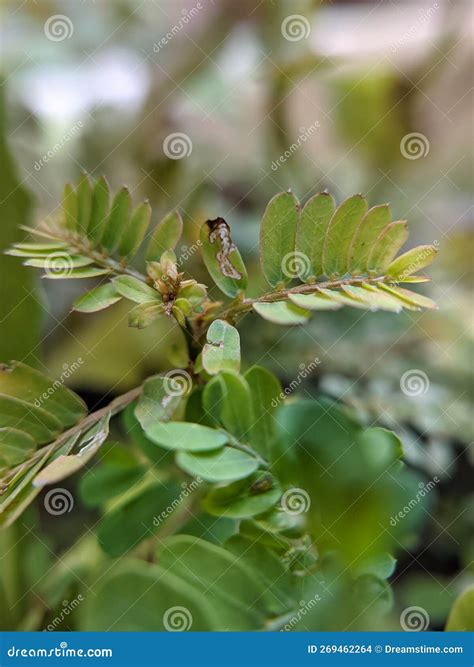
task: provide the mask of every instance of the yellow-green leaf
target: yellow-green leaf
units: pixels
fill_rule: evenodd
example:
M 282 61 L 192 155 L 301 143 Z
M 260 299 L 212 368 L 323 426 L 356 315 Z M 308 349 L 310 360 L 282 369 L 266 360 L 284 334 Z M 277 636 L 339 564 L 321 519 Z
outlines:
M 389 224 L 379 236 L 376 241 L 369 255 L 367 266 L 367 272 L 379 275 L 383 274 L 406 241 L 408 237 L 407 221 L 397 221 Z
M 284 192 L 273 197 L 268 204 L 264 213 L 260 229 L 260 257 L 264 275 L 269 284 L 274 287 L 280 283 L 288 283 L 293 277 L 287 267 L 295 250 L 295 237 L 300 213 L 298 199 L 290 192 Z
M 431 264 L 437 254 L 438 250 L 434 245 L 423 245 L 411 249 L 398 257 L 389 265 L 386 271 L 386 275 L 397 280 L 403 280 L 412 274 Z
M 343 276 L 348 270 L 348 262 L 349 250 L 356 231 L 361 221 L 367 210 L 367 203 L 364 197 L 360 195 L 354 195 L 339 205 L 332 217 L 328 226 L 324 244 L 322 262 L 324 274 L 329 277 L 336 276 Z
M 303 261 L 299 262 L 298 275 L 304 281 L 311 277 L 317 277 L 323 274 L 322 262 L 323 248 L 328 226 L 335 209 L 335 201 L 329 193 L 324 192 L 316 195 L 309 199 L 305 205 L 301 214 L 301 219 L 297 227 L 296 238 L 296 249 Z M 306 263 L 303 258 L 308 259 Z
M 240 337 L 237 329 L 225 321 L 220 319 L 213 321 L 207 332 L 207 342 L 204 346 L 202 354 L 202 361 L 204 369 L 211 375 L 215 375 L 221 371 L 227 370 L 239 372 L 240 368 Z
M 154 230 L 146 250 L 146 261 L 158 261 L 164 251 L 174 249 L 179 241 L 181 237 L 183 229 L 183 222 L 179 211 L 172 211 L 164 217 Z
M 109 253 L 117 248 L 129 217 L 131 204 L 130 194 L 127 188 L 123 187 L 116 195 L 113 200 L 110 213 L 105 225 L 101 240 L 101 244 Z
M 391 220 L 391 214 L 389 206 L 387 204 L 373 207 L 367 212 L 356 230 L 349 250 L 348 267 L 348 272 L 352 275 L 366 274 L 368 258 L 374 244 L 380 234 L 389 224 Z

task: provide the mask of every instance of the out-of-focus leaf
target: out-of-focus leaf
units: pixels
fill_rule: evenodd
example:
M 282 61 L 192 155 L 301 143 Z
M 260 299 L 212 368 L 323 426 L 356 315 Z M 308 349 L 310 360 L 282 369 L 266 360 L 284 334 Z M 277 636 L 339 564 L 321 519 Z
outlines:
M 193 453 L 186 451 L 179 451 L 176 457 L 176 462 L 180 467 L 191 475 L 198 477 L 210 482 L 227 482 L 242 479 L 248 476 L 258 469 L 259 464 L 255 457 L 236 449 L 229 447 L 224 447 L 223 449 L 213 452 Z
M 239 251 L 232 240 L 229 226 L 223 218 L 219 218 L 207 221 L 201 226 L 200 239 L 203 259 L 208 271 L 218 288 L 229 297 L 235 297 L 245 290 L 247 285 L 247 272 Z
M 301 214 L 301 219 L 296 231 L 296 252 L 302 254 L 302 258 L 301 265 L 298 272 L 299 276 L 303 282 L 307 281 L 309 277 L 317 277 L 323 274 L 322 261 L 323 248 L 328 226 L 335 209 L 335 202 L 333 198 L 329 193 L 324 192 L 316 195 L 309 199 L 305 205 Z M 309 261 L 304 261 L 306 257 Z
M 146 250 L 146 257 L 147 261 L 158 261 L 165 250 L 174 250 L 181 237 L 183 229 L 183 222 L 179 211 L 172 211 L 165 216 L 156 227 L 152 234 Z
M 63 198 L 62 203 L 64 223 L 66 228 L 71 231 L 76 231 L 78 224 L 78 203 L 77 194 L 71 184 L 67 183 L 64 188 Z
M 203 396 L 203 406 L 210 415 L 230 433 L 243 442 L 247 441 L 250 435 L 251 423 L 251 402 L 250 389 L 245 379 L 236 373 L 222 372 L 206 384 Z
M 283 192 L 272 198 L 267 206 L 262 219 L 260 230 L 260 257 L 264 275 L 269 284 L 274 287 L 281 283 L 286 283 L 290 281 L 292 276 L 286 267 L 295 249 L 295 239 L 298 222 L 300 215 L 299 204 L 295 196 L 290 192 Z
M 211 375 L 215 375 L 221 371 L 234 371 L 238 372 L 240 369 L 240 337 L 237 329 L 225 321 L 217 319 L 213 321 L 207 332 L 207 342 L 204 346 L 202 354 L 202 361 L 204 369 Z
M 84 474 L 80 481 L 79 487 L 81 498 L 85 505 L 95 507 L 103 504 L 107 501 L 133 488 L 137 483 L 141 481 L 145 473 L 145 466 L 136 464 L 133 460 L 123 464 L 112 462 L 111 463 L 105 462 L 92 468 Z
M 471 586 L 460 595 L 456 600 L 449 614 L 445 630 L 448 631 L 463 631 L 474 632 L 474 586 Z
M 139 304 L 130 311 L 128 321 L 130 327 L 135 327 L 139 329 L 143 329 L 151 325 L 164 311 L 164 307 L 162 303 L 155 299 L 155 300 Z
M 193 452 L 202 451 L 208 451 L 221 448 L 228 440 L 228 435 L 221 431 L 197 424 L 182 422 L 169 422 L 167 423 L 155 423 L 149 426 L 145 431 L 148 438 L 157 444 L 168 449 L 185 450 Z
M 51 413 L 28 402 L 12 396 L 8 396 L 4 394 L 0 394 L 0 428 L 10 428 L 19 429 L 25 432 L 33 438 L 38 445 L 52 441 L 62 430 L 61 422 Z
M 33 438 L 25 432 L 14 428 L 0 428 L 0 468 L 5 467 L 10 467 L 26 459 L 36 448 L 36 444 Z
M 112 202 L 110 213 L 105 225 L 101 239 L 101 244 L 109 253 L 117 248 L 122 234 L 129 218 L 131 204 L 131 200 L 129 192 L 127 188 L 123 187 L 115 196 Z
M 117 292 L 113 284 L 111 283 L 106 283 L 95 288 L 75 300 L 73 307 L 76 311 L 87 313 L 96 312 L 107 308 L 117 302 L 120 301 L 121 297 Z
M 77 186 L 77 205 L 78 209 L 77 214 L 78 229 L 82 234 L 86 235 L 88 228 L 90 219 L 92 190 L 90 182 L 86 174 L 83 174 Z
M 302 324 L 306 322 L 310 316 L 309 312 L 287 301 L 279 301 L 277 302 L 269 302 L 253 303 L 253 309 L 264 319 L 276 324 L 285 325 L 293 325 Z
M 118 251 L 121 256 L 128 257 L 133 257 L 137 251 L 144 237 L 150 223 L 151 217 L 151 207 L 148 201 L 145 201 L 136 208 L 127 222 L 119 242 Z
M 243 375 L 249 386 L 251 396 L 250 405 L 250 442 L 257 452 L 266 457 L 269 444 L 274 434 L 274 421 L 273 414 L 275 409 L 278 404 L 282 389 L 281 385 L 276 376 L 261 366 L 253 366 Z
M 110 273 L 110 269 L 90 266 L 86 266 L 75 269 L 60 271 L 57 272 L 51 271 L 47 273 L 42 277 L 56 280 L 67 279 L 80 279 L 91 278 L 105 275 Z
M 322 262 L 324 274 L 329 277 L 344 275 L 348 270 L 348 258 L 351 245 L 356 230 L 367 210 L 367 201 L 360 195 L 356 195 L 342 202 L 333 215 L 329 224 L 324 244 Z

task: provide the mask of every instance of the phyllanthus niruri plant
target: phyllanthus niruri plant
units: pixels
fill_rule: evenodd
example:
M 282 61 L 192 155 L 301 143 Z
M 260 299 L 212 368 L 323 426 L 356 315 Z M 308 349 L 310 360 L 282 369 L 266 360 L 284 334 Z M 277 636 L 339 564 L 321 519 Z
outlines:
M 391 431 L 362 424 L 344 406 L 326 398 L 280 400 L 285 395 L 277 378 L 260 365 L 242 371 L 238 322 L 249 311 L 279 325 L 303 325 L 314 312 L 346 307 L 394 312 L 436 307 L 429 298 L 400 285 L 428 280 L 414 273 L 431 263 L 437 248 L 425 245 L 398 255 L 408 236 L 406 221 L 392 221 L 388 205 L 369 207 L 365 198 L 358 194 L 337 205 L 329 193 L 316 194 L 302 207 L 291 191 L 275 195 L 263 214 L 260 237 L 261 266 L 268 288 L 260 297 L 247 297 L 248 275 L 227 221 L 221 217 L 203 222 L 197 246 L 212 281 L 228 300 L 212 301 L 207 286 L 185 275 L 186 264 L 174 253 L 183 231 L 181 215 L 173 210 L 149 233 L 151 210 L 147 201 L 133 209 L 126 187 L 112 197 L 104 177 L 93 184 L 84 175 L 75 188 L 67 184 L 61 214 L 28 231 L 39 240 L 15 244 L 8 252 L 43 270 L 47 279 L 99 278 L 99 284 L 76 300 L 73 307 L 84 314 L 106 309 L 123 299 L 130 301 L 129 326 L 143 328 L 166 316 L 182 326 L 189 349 L 188 365 L 151 378 L 90 415 L 79 396 L 20 361 L 0 368 L 0 523 L 6 527 L 16 520 L 44 486 L 55 485 L 82 469 L 79 491 L 84 503 L 103 513 L 95 532 L 105 560 L 84 575 L 91 586 L 79 611 L 81 629 L 163 630 L 169 609 L 184 609 L 192 630 L 286 629 L 291 618 L 291 629 L 356 629 L 383 617 L 392 604 L 388 579 L 396 566 L 392 552 L 415 531 L 426 511 L 424 498 L 394 527 L 390 521 L 415 495 L 421 480 L 403 461 L 403 445 Z M 108 437 L 110 420 L 120 413 L 129 445 L 119 460 L 106 453 L 98 463 L 94 458 Z M 146 237 L 143 266 L 131 265 Z M 297 614 L 303 600 L 319 599 L 305 614 Z M 38 397 L 48 393 L 48 400 L 38 405 Z

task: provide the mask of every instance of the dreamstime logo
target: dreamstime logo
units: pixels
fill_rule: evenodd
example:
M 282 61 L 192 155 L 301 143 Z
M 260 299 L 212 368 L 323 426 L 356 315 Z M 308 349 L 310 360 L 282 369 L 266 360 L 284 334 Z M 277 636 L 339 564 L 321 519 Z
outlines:
M 188 485 L 185 481 L 182 485 L 182 490 L 177 498 L 174 499 L 165 509 L 161 511 L 159 515 L 155 516 L 153 520 L 153 525 L 157 527 L 176 510 L 187 497 L 203 482 L 202 478 L 198 476 Z
M 410 264 L 398 277 L 400 279 L 404 279 L 410 276 L 418 271 L 420 266 L 424 266 L 426 260 L 430 258 L 439 248 L 439 241 L 434 239 L 432 246 L 428 246 L 421 251 Z
M 72 494 L 67 489 L 61 488 L 54 488 L 47 492 L 44 499 L 44 507 L 49 514 L 56 516 L 71 512 L 74 506 L 74 500 Z
M 178 160 L 191 155 L 193 146 L 191 139 L 187 134 L 178 132 L 169 134 L 165 139 L 163 143 L 163 150 L 165 154 L 169 159 Z
M 299 134 L 296 140 L 290 145 L 288 149 L 272 162 L 271 167 L 274 172 L 291 157 L 312 135 L 320 126 L 319 121 L 315 121 L 307 128 L 300 128 Z
M 308 38 L 311 31 L 310 24 L 307 18 L 299 14 L 295 14 L 286 17 L 282 22 L 281 27 L 281 35 L 288 41 L 293 42 Z
M 76 136 L 84 126 L 83 121 L 79 121 L 69 129 L 70 130 L 61 137 L 58 142 L 55 143 L 39 160 L 35 161 L 34 165 L 34 169 L 38 171 L 63 148 L 63 146 Z
M 168 609 L 167 609 L 163 616 L 163 624 L 166 630 L 172 632 L 181 632 L 189 630 L 191 629 L 193 620 L 191 612 L 185 607 L 181 606 L 174 606 Z
M 419 11 L 419 16 L 416 22 L 410 26 L 410 27 L 396 42 L 392 43 L 391 48 L 392 53 L 396 53 L 397 49 L 410 41 L 412 41 L 415 35 L 418 31 L 436 12 L 439 8 L 439 5 L 436 1 L 430 8 L 421 8 Z
M 54 15 L 48 18 L 44 25 L 44 32 L 48 40 L 55 42 L 59 42 L 72 37 L 74 30 L 73 24 L 69 16 L 57 14 L 59 15 Z
M 64 620 L 71 612 L 75 610 L 84 599 L 83 595 L 80 594 L 70 602 L 65 599 L 62 603 L 62 608 L 59 614 L 46 626 L 45 631 L 54 631 Z
M 51 386 L 46 389 L 40 396 L 35 399 L 34 404 L 36 407 L 40 407 L 47 399 L 55 393 L 55 391 L 64 385 L 66 380 L 70 378 L 84 362 L 83 357 L 79 357 L 72 364 L 64 363 L 62 367 L 63 371 L 59 377 L 59 378 L 54 381 Z
M 192 379 L 190 374 L 186 371 L 182 369 L 175 369 L 168 372 L 163 378 L 163 386 L 166 393 L 170 396 L 183 396 L 188 394 L 192 387 Z
M 426 483 L 422 482 L 419 483 L 419 489 L 415 496 L 409 500 L 409 502 L 395 515 L 390 518 L 390 525 L 394 527 L 399 523 L 399 521 L 409 514 L 425 496 L 429 494 L 440 481 L 439 476 L 434 476 L 433 479 Z
M 283 400 L 295 390 L 317 367 L 321 363 L 319 358 L 317 357 L 307 364 L 301 363 L 299 367 L 300 369 L 295 379 L 292 380 L 288 386 L 284 388 L 280 394 L 272 399 L 271 404 L 273 408 L 276 408 L 282 400 Z
M 59 278 L 64 278 L 68 276 L 72 273 L 74 267 L 72 258 L 68 253 L 62 252 L 56 252 L 49 255 L 45 260 L 44 269 L 45 273 L 48 277 Z
M 400 384 L 400 388 L 405 395 L 412 397 L 419 396 L 427 393 L 430 385 L 429 379 L 426 373 L 419 369 L 410 369 L 401 375 Z
M 280 632 L 291 631 L 298 622 L 315 606 L 321 601 L 321 596 L 317 594 L 308 601 L 301 600 L 299 604 L 299 608 L 295 615 L 290 618 L 280 630 Z
M 299 275 L 306 275 L 311 270 L 310 261 L 306 254 L 299 251 L 293 251 L 285 255 L 282 260 L 281 267 L 282 271 L 287 278 L 294 278 Z
M 183 29 L 203 8 L 202 2 L 197 2 L 195 6 L 188 10 L 185 7 L 181 12 L 182 15 L 180 19 L 158 42 L 154 43 L 153 50 L 157 54 L 162 47 L 168 44 L 176 35 L 180 33 Z
M 400 625 L 404 631 L 413 632 L 425 631 L 428 628 L 430 620 L 428 613 L 424 608 L 416 606 L 412 606 L 403 610 L 400 616 Z
M 400 151 L 403 157 L 410 160 L 416 160 L 427 156 L 430 149 L 430 144 L 428 139 L 424 134 L 416 132 L 410 133 L 403 136 L 400 142 Z
M 308 493 L 304 490 L 300 488 L 291 488 L 284 492 L 281 498 L 281 507 L 286 513 L 292 516 L 298 515 L 307 512 L 309 509 L 311 504 L 311 500 Z

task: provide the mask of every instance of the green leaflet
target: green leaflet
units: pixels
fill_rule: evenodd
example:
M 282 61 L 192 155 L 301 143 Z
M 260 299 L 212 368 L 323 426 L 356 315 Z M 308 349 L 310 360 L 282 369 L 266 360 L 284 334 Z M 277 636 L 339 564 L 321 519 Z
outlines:
M 224 516 L 237 519 L 249 518 L 264 513 L 277 504 L 281 495 L 281 489 L 276 479 L 268 473 L 254 473 L 251 478 L 234 482 L 230 485 L 213 489 L 204 499 L 203 506 L 206 512 L 215 516 Z
M 91 278 L 109 274 L 110 270 L 106 268 L 101 268 L 90 266 L 86 266 L 75 269 L 55 272 L 48 272 L 42 277 L 50 279 L 82 279 Z
M 85 236 L 87 232 L 89 224 L 91 209 L 91 199 L 92 191 L 90 182 L 86 174 L 83 174 L 77 186 L 77 222 L 78 230 Z
M 121 236 L 118 248 L 119 255 L 123 257 L 133 257 L 136 253 L 142 242 L 151 220 L 151 207 L 148 201 L 145 201 L 136 208 L 126 224 L 124 231 Z
M 73 305 L 73 309 L 80 312 L 88 313 L 100 311 L 108 307 L 121 300 L 121 295 L 117 293 L 116 289 L 112 283 L 107 283 L 93 289 L 75 300 Z
M 408 237 L 407 221 L 397 221 L 389 224 L 379 236 L 376 241 L 369 255 L 367 263 L 367 272 L 379 275 L 383 274 L 406 241 Z
M 390 285 L 380 284 L 380 288 L 395 296 L 403 302 L 416 307 L 419 309 L 423 308 L 432 309 L 436 309 L 437 307 L 436 303 L 427 297 L 398 286 Z
M 76 231 L 78 222 L 77 223 L 78 215 L 78 209 L 77 196 L 71 184 L 67 183 L 64 188 L 63 200 L 62 204 L 64 224 L 65 228 L 71 231 Z
M 161 302 L 161 296 L 158 291 L 143 282 L 132 276 L 120 276 L 113 279 L 112 282 L 116 292 L 122 296 L 136 303 L 143 304 L 155 300 Z
M 298 275 L 304 283 L 311 277 L 317 277 L 323 274 L 322 259 L 324 243 L 329 223 L 334 212 L 335 208 L 335 202 L 333 197 L 328 193 L 324 192 L 316 195 L 309 199 L 305 205 L 301 214 L 301 219 L 296 231 L 296 253 L 301 253 L 303 258 L 307 258 L 310 261 L 302 261 L 299 268 Z
M 245 452 L 229 447 L 224 448 L 214 452 L 192 453 L 185 451 L 178 452 L 176 456 L 176 463 L 184 470 L 194 477 L 203 479 L 210 482 L 227 482 L 241 479 L 247 477 L 258 469 L 259 464 L 256 458 Z
M 438 251 L 436 247 L 432 245 L 424 245 L 413 248 L 395 259 L 388 267 L 386 271 L 386 275 L 397 280 L 402 280 L 414 273 L 429 265 L 434 259 Z
M 336 210 L 332 217 L 328 226 L 324 245 L 322 261 L 323 269 L 324 274 L 329 277 L 338 276 L 343 276 L 348 270 L 348 259 L 350 247 L 356 231 L 361 221 L 367 210 L 367 201 L 360 195 L 356 195 L 344 201 Z
M 225 321 L 217 319 L 213 321 L 207 332 L 207 342 L 204 346 L 202 353 L 202 360 L 203 366 L 207 373 L 214 375 L 223 370 L 240 371 L 240 337 L 237 329 Z
M 128 220 L 130 212 L 131 202 L 129 191 L 126 187 L 122 187 L 120 191 L 115 196 L 112 202 L 110 213 L 105 225 L 101 240 L 102 247 L 110 253 L 114 251 L 117 247 Z
M 156 226 L 151 237 L 146 250 L 146 261 L 158 261 L 165 250 L 174 250 L 181 237 L 183 229 L 183 222 L 179 211 L 172 211 Z
M 129 490 L 137 484 L 143 478 L 146 468 L 142 465 L 137 465 L 135 459 L 122 462 L 105 462 L 94 466 L 84 474 L 80 481 L 79 489 L 82 502 L 89 507 L 97 507 Z
M 228 440 L 228 435 L 222 431 L 219 431 L 202 425 L 184 422 L 170 422 L 166 423 L 156 423 L 150 426 L 145 429 L 146 436 L 152 441 L 157 444 L 168 449 L 176 450 L 201 451 L 208 451 L 221 448 Z
M 243 375 L 246 381 L 250 390 L 250 408 L 251 412 L 250 425 L 250 443 L 259 453 L 266 457 L 268 452 L 269 446 L 274 434 L 274 419 L 273 414 L 275 409 L 278 404 L 282 389 L 280 382 L 271 372 L 260 366 L 253 366 Z
M 254 303 L 253 308 L 260 316 L 269 321 L 276 324 L 287 325 L 292 325 L 303 324 L 308 320 L 310 313 L 306 310 L 302 309 L 288 301 L 280 301 L 278 302 L 268 302 Z
M 292 303 L 301 308 L 309 310 L 338 310 L 343 304 L 328 297 L 320 293 L 316 292 L 309 294 L 290 294 L 289 298 Z
M 108 217 L 110 193 L 109 187 L 105 177 L 101 177 L 95 184 L 92 193 L 91 212 L 87 234 L 90 239 L 95 243 L 100 243 Z
M 53 426 L 59 421 L 63 429 L 70 427 L 82 418 L 87 412 L 87 407 L 80 397 L 65 386 L 64 380 L 68 378 L 53 379 L 46 376 L 40 372 L 20 362 L 13 362 L 7 365 L 0 365 L 0 394 L 16 398 L 27 404 L 27 412 L 31 407 L 34 413 L 35 407 L 43 410 L 39 414 L 40 418 L 45 410 L 54 417 Z M 22 423 L 17 427 L 24 431 Z
M 67 277 L 67 274 L 74 269 L 91 265 L 94 261 L 88 257 L 77 255 L 70 255 L 64 252 L 54 253 L 41 258 L 37 257 L 29 259 L 24 262 L 24 265 L 39 268 L 45 269 L 47 274 L 57 272 L 59 277 Z M 58 266 L 55 266 L 55 254 L 59 255 L 59 262 Z
M 400 302 L 386 294 L 377 290 L 371 290 L 370 287 L 364 287 L 347 285 L 343 285 L 343 290 L 350 296 L 363 302 L 373 311 L 380 309 L 398 313 L 402 310 L 402 306 Z
M 247 272 L 239 251 L 232 240 L 229 226 L 223 218 L 217 218 L 213 220 L 208 220 L 201 226 L 200 238 L 203 259 L 209 273 L 217 286 L 223 293 L 230 297 L 236 297 L 247 288 Z
M 39 445 L 49 442 L 54 439 L 62 430 L 61 423 L 53 414 L 24 400 L 0 393 L 0 427 L 17 429 L 25 432 Z
M 205 387 L 203 395 L 203 405 L 207 413 L 211 415 L 215 421 L 242 442 L 246 442 L 250 436 L 251 422 L 251 402 L 250 389 L 246 381 L 242 376 L 232 372 L 222 372 L 210 380 Z
M 144 430 L 152 426 L 157 422 L 169 421 L 180 404 L 184 395 L 190 390 L 192 383 L 190 376 L 184 371 L 173 371 L 164 376 L 156 376 L 148 378 L 144 384 L 143 393 L 139 398 L 135 410 L 135 416 Z
M 369 209 L 355 231 L 348 255 L 348 272 L 352 275 L 366 274 L 368 258 L 374 244 L 380 234 L 391 221 L 391 212 L 388 205 L 380 205 Z
M 13 466 L 25 460 L 36 448 L 36 444 L 33 438 L 25 432 L 14 428 L 0 428 L 0 468 Z
M 292 277 L 292 271 L 288 271 L 288 265 L 292 263 L 295 247 L 295 236 L 300 215 L 298 199 L 290 192 L 285 192 L 277 195 L 270 200 L 263 215 L 260 231 L 260 258 L 264 275 L 268 283 L 273 287 L 281 283 L 288 283 Z

